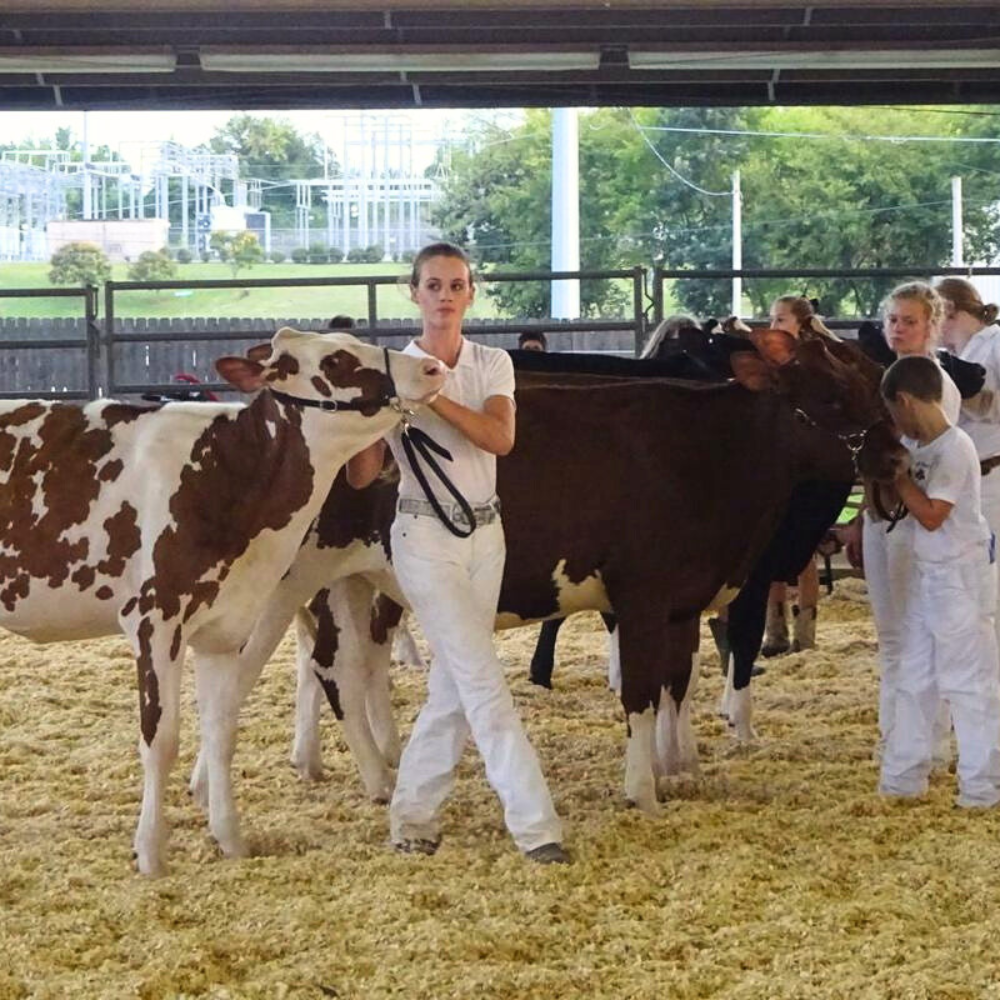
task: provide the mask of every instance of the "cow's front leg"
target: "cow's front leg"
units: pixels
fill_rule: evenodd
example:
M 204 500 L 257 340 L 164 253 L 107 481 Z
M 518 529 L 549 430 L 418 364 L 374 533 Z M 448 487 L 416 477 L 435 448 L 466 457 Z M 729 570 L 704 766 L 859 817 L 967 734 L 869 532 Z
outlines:
M 765 624 L 767 601 L 772 575 L 770 562 L 762 559 L 754 569 L 737 596 L 729 606 L 729 620 L 727 633 L 732 653 L 730 673 L 727 677 L 726 694 L 724 698 L 726 713 L 737 740 L 751 741 L 757 738 L 752 723 L 751 679 L 755 659 L 760 650 Z
M 319 728 L 320 715 L 325 698 L 323 688 L 315 672 L 313 657 L 317 634 L 316 619 L 309 609 L 300 609 L 295 618 L 297 641 L 297 673 L 295 709 L 295 726 L 291 762 L 303 781 L 320 781 L 324 776 Z
M 382 642 L 373 639 L 369 653 L 367 667 L 368 680 L 366 702 L 367 714 L 376 744 L 386 764 L 392 767 L 398 767 L 401 754 L 401 742 L 392 707 L 390 670 L 394 638 L 391 631 Z
M 310 609 L 315 621 L 315 641 L 308 653 L 308 667 L 303 649 L 309 638 L 300 631 L 299 677 L 301 690 L 307 694 L 309 689 L 302 682 L 307 668 L 317 677 L 335 714 L 342 722 L 345 739 L 358 767 L 367 792 L 374 802 L 387 802 L 391 796 L 394 782 L 386 761 L 372 731 L 368 716 L 369 671 L 374 642 L 371 632 L 371 610 L 374 591 L 370 583 L 360 576 L 353 576 L 337 582 L 311 602 Z M 296 749 L 319 755 L 318 725 L 311 731 L 296 735 Z M 297 711 L 297 720 L 311 721 L 311 715 Z
M 184 644 L 180 639 L 180 626 L 175 623 L 156 622 L 145 616 L 136 622 L 129 620 L 122 621 L 123 630 L 131 641 L 137 660 L 140 727 L 139 751 L 144 773 L 142 804 L 134 841 L 134 847 L 138 870 L 145 875 L 158 878 L 167 872 L 166 853 L 168 833 L 164 812 L 164 796 L 169 774 L 177 756 L 179 736 L 179 691 Z
M 242 836 L 232 785 L 232 764 L 235 748 L 239 712 L 243 699 L 238 655 L 235 650 L 230 654 L 195 653 L 195 675 L 201 737 L 201 755 L 204 761 L 204 772 L 207 776 L 207 796 L 202 783 L 194 797 L 204 805 L 207 798 L 209 829 L 225 857 L 235 858 L 244 857 L 249 853 Z
M 658 662 L 664 653 L 665 639 L 663 621 L 651 621 L 649 614 L 633 614 L 619 609 L 625 602 L 617 598 L 614 605 L 619 612 L 619 640 L 621 659 L 621 700 L 626 716 L 628 735 L 626 754 L 625 791 L 626 799 L 651 816 L 659 815 L 660 807 L 657 797 L 656 766 L 656 712 L 659 702 L 662 672 Z
M 298 606 L 296 590 L 283 586 L 275 590 L 265 611 L 258 620 L 250 637 L 239 653 L 238 698 L 237 715 L 249 695 L 274 651 L 285 634 Z M 189 791 L 193 799 L 202 810 L 207 812 L 209 805 L 209 778 L 208 767 L 203 746 L 200 746 L 190 781 Z M 318 692 L 317 697 L 321 699 L 322 695 Z
M 667 627 L 667 642 L 664 659 L 663 683 L 657 729 L 657 751 L 659 762 L 658 772 L 668 776 L 686 772 L 697 774 L 699 770 L 697 747 L 692 721 L 692 705 L 698 677 L 699 661 L 699 620 L 695 618 L 683 622 L 669 623 Z

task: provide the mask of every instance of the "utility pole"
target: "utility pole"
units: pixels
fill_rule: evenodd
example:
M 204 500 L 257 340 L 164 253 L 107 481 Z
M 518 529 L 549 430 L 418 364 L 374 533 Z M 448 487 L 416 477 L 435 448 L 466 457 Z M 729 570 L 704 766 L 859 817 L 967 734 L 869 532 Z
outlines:
M 963 232 L 962 180 L 960 176 L 953 176 L 951 180 L 952 204 L 952 266 L 957 267 L 964 266 Z
M 738 169 L 733 171 L 732 178 L 732 269 L 737 270 L 742 269 L 742 226 L 740 172 Z M 735 276 L 732 280 L 731 307 L 732 316 L 741 316 L 742 296 L 742 279 Z
M 580 267 L 579 239 L 579 142 L 577 108 L 561 108 L 552 110 L 552 157 L 551 267 L 553 271 L 578 271 Z M 578 280 L 551 281 L 551 314 L 553 318 L 574 319 L 580 316 L 580 286 Z

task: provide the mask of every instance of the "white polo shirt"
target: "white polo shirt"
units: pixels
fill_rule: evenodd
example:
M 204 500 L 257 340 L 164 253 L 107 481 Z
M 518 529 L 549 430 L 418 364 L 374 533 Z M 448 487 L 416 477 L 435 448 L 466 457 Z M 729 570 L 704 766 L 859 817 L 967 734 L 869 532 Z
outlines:
M 463 496 L 474 506 L 488 503 L 496 496 L 496 456 L 478 447 L 456 428 L 427 407 L 422 407 L 412 421 L 412 425 L 422 430 L 452 454 L 452 462 L 434 454 L 435 459 Z M 471 341 L 463 337 L 458 360 L 454 368 L 445 367 L 447 374 L 440 394 L 470 409 L 482 412 L 486 400 L 492 396 L 504 396 L 514 400 L 515 382 L 513 364 L 507 351 Z M 400 470 L 399 498 L 425 499 L 424 490 L 414 475 L 402 446 L 401 428 L 397 426 L 386 439 Z M 429 468 L 421 466 L 437 499 L 450 505 L 454 499 Z M 433 357 L 412 341 L 402 352 L 417 357 Z
M 963 408 L 958 425 L 973 439 L 980 460 L 1000 456 L 1000 326 L 992 325 L 980 331 L 970 338 L 959 356 L 963 360 L 977 363 L 983 366 L 986 372 L 982 394 L 991 394 L 991 403 L 979 412 L 979 408 Z

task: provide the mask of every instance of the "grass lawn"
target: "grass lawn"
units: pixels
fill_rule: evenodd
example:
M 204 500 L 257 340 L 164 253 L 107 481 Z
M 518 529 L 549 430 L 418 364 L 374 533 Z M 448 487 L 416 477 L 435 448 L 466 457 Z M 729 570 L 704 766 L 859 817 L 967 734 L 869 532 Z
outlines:
M 246 288 L 193 289 L 119 292 L 115 298 L 115 313 L 122 317 L 201 317 L 320 318 L 342 313 L 356 318 L 368 316 L 367 290 L 364 285 L 342 287 Z M 405 285 L 408 272 L 404 265 L 382 264 L 297 265 L 268 263 L 240 272 L 239 279 L 363 277 L 399 274 L 401 285 L 378 287 L 377 307 L 380 318 L 416 318 L 416 308 L 410 303 Z M 0 298 L 0 317 L 71 317 L 83 315 L 82 298 Z M 49 288 L 47 263 L 0 263 L 0 289 Z M 232 279 L 232 272 L 226 264 L 201 262 L 178 266 L 178 280 Z M 496 315 L 496 304 L 485 294 L 479 298 L 469 316 L 486 318 Z M 127 264 L 113 265 L 113 280 L 127 281 Z M 103 293 L 99 305 L 103 312 Z

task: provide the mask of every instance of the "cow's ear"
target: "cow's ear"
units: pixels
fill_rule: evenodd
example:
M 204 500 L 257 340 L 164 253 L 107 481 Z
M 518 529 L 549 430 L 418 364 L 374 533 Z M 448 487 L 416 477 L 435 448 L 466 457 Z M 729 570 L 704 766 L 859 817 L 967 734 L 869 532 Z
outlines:
M 771 329 L 754 331 L 748 336 L 762 357 L 776 365 L 782 365 L 792 360 L 795 356 L 798 343 L 797 338 L 783 330 Z
M 744 350 L 732 354 L 729 360 L 737 382 L 752 391 L 759 392 L 773 390 L 778 386 L 774 368 L 766 361 L 754 352 Z
M 273 354 L 273 348 L 270 342 L 265 343 L 253 346 L 248 350 L 246 355 L 251 361 L 258 362 L 266 361 Z
M 263 374 L 266 369 L 258 362 L 239 357 L 223 357 L 215 360 L 215 367 L 218 373 L 227 381 L 243 392 L 252 392 L 262 387 L 264 383 Z

